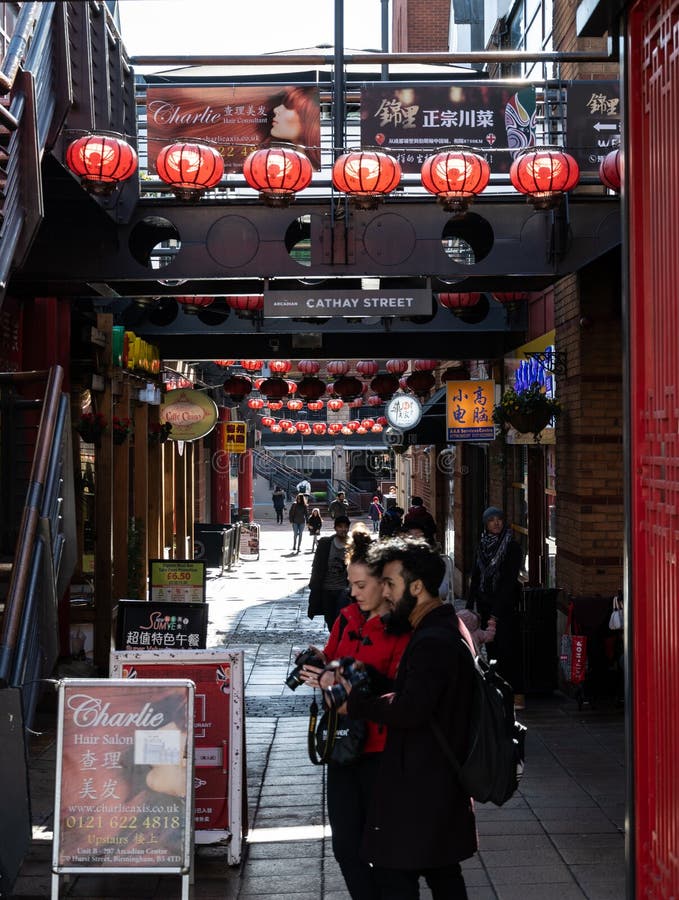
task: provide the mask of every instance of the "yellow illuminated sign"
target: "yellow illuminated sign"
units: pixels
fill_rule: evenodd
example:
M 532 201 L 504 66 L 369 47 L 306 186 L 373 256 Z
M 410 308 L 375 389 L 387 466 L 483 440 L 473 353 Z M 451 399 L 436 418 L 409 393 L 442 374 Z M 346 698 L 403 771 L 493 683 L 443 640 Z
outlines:
M 491 380 L 465 380 L 461 381 L 449 381 L 446 385 L 446 401 L 447 441 L 484 441 L 493 440 L 495 435 L 495 427 L 492 420 L 492 413 L 495 401 L 495 382 Z

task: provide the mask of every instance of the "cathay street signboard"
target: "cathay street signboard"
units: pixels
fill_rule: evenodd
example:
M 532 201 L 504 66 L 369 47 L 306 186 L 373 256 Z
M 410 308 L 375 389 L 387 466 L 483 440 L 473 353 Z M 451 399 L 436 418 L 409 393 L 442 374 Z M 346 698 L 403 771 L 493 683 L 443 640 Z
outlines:
M 430 290 L 391 291 L 385 290 L 348 290 L 342 291 L 282 292 L 264 291 L 264 316 L 283 318 L 302 316 L 352 317 L 430 315 L 432 311 L 432 294 Z

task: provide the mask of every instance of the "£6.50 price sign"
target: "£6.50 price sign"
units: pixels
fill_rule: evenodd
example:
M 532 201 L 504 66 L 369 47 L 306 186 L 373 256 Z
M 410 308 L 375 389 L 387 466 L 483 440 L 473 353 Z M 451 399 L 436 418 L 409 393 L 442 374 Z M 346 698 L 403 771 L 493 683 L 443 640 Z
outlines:
M 193 759 L 194 683 L 186 679 L 138 682 L 119 679 L 63 679 L 59 684 L 58 730 L 52 897 L 58 896 L 58 874 L 75 873 L 94 868 L 100 873 L 171 873 L 183 875 L 183 892 L 188 898 L 193 802 Z
M 204 561 L 182 560 L 169 561 L 160 559 L 150 559 L 149 563 L 150 579 L 150 600 L 158 602 L 170 601 L 187 602 L 197 602 L 204 601 L 206 597 L 206 569 Z

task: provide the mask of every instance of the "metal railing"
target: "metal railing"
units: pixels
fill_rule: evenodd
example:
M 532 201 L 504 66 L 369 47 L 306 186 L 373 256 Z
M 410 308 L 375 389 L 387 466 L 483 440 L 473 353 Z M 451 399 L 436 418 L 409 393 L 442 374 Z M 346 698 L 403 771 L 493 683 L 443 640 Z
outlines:
M 305 477 L 302 473 L 288 466 L 261 450 L 255 450 L 253 454 L 255 473 L 269 480 L 270 486 L 278 483 L 285 491 L 289 498 L 296 493 L 296 487 Z

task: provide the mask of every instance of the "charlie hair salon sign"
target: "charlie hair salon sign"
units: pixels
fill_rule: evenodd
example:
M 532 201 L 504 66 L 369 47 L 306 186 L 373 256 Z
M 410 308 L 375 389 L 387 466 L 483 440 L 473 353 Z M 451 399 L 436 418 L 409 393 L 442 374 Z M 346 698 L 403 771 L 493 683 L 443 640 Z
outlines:
M 340 317 L 397 316 L 430 315 L 432 311 L 432 291 L 423 289 L 400 293 L 395 291 L 367 291 L 363 290 L 349 291 L 288 292 L 264 291 L 264 316 L 282 318 L 313 315 L 317 316 Z

